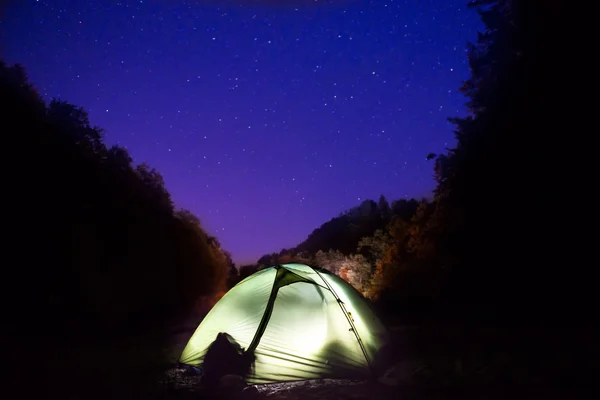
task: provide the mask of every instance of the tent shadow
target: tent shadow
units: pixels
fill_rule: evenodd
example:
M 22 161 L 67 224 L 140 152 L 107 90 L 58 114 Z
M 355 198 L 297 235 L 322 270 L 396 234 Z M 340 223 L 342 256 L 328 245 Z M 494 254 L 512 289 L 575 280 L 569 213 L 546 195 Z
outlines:
M 327 358 L 324 360 L 326 372 L 323 374 L 322 379 L 326 378 L 333 379 L 348 379 L 365 380 L 373 377 L 373 370 L 369 366 L 365 360 L 363 364 L 358 363 L 355 357 L 351 357 L 348 352 L 348 348 L 338 341 L 334 340 L 329 342 L 322 348 L 321 353 Z

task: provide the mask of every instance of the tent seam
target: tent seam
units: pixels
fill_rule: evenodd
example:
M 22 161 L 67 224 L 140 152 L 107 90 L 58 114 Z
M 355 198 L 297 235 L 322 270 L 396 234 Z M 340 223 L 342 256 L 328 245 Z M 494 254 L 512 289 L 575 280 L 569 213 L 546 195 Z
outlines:
M 311 266 L 308 266 L 311 268 L 317 273 L 329 288 L 330 291 L 334 296 L 342 312 L 345 316 L 349 323 L 351 327 L 351 329 L 354 333 L 356 337 L 363 354 L 371 372 L 373 372 L 373 368 L 369 357 L 364 346 L 362 339 L 359 334 L 353 322 L 352 317 L 349 316 L 344 304 L 337 294 L 325 279 L 321 275 L 318 271 Z

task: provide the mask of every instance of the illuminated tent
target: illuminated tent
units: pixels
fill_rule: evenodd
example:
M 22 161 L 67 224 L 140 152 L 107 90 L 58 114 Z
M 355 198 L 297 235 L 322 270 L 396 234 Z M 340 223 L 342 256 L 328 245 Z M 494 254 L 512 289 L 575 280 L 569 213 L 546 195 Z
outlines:
M 181 363 L 198 367 L 202 365 L 204 354 L 219 332 L 229 333 L 243 348 L 254 351 L 256 356 L 255 369 L 246 381 L 253 384 L 326 378 L 368 378 L 378 370 L 379 351 L 388 341 L 387 331 L 360 293 L 342 279 L 324 269 L 293 263 L 266 268 L 246 278 L 231 289 L 211 310 L 201 323 L 188 342 L 180 358 Z

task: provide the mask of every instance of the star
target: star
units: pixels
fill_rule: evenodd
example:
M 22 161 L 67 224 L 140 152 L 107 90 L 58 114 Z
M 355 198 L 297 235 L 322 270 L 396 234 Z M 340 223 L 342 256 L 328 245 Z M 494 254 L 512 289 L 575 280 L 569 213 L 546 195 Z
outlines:
M 34 84 L 46 98 L 59 97 L 88 109 L 91 124 L 103 127 L 107 144 L 125 144 L 136 163 L 146 162 L 164 174 L 165 184 L 176 206 L 187 206 L 238 260 L 247 260 L 300 243 L 317 226 L 367 198 L 377 199 L 383 191 L 389 200 L 421 195 L 434 188 L 433 173 L 422 154 L 440 153 L 454 144 L 453 131 L 446 118 L 464 114 L 464 96 L 457 90 L 468 72 L 464 44 L 476 38 L 478 15 L 464 10 L 464 0 L 450 0 L 441 7 L 430 7 L 420 2 L 385 1 L 366 8 L 350 1 L 341 8 L 321 1 L 311 5 L 240 7 L 201 1 L 149 2 L 71 2 L 68 9 L 58 7 L 59 2 L 24 2 L 23 9 L 31 18 L 13 15 L 2 26 L 8 40 L 3 50 L 4 58 L 24 64 Z

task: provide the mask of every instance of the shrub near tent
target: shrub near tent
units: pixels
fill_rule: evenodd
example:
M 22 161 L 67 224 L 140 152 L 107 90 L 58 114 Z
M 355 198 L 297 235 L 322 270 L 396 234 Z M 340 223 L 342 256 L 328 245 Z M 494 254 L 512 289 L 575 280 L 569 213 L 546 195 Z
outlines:
M 379 370 L 379 354 L 390 338 L 384 326 L 373 312 L 364 298 L 345 281 L 325 270 L 301 264 L 292 263 L 265 268 L 248 277 L 233 288 L 218 302 L 201 323 L 187 344 L 180 358 L 181 363 L 200 367 L 207 349 L 220 332 L 227 333 L 248 351 L 254 351 L 256 357 L 255 366 L 247 381 L 252 384 L 327 378 L 360 378 L 372 376 Z

